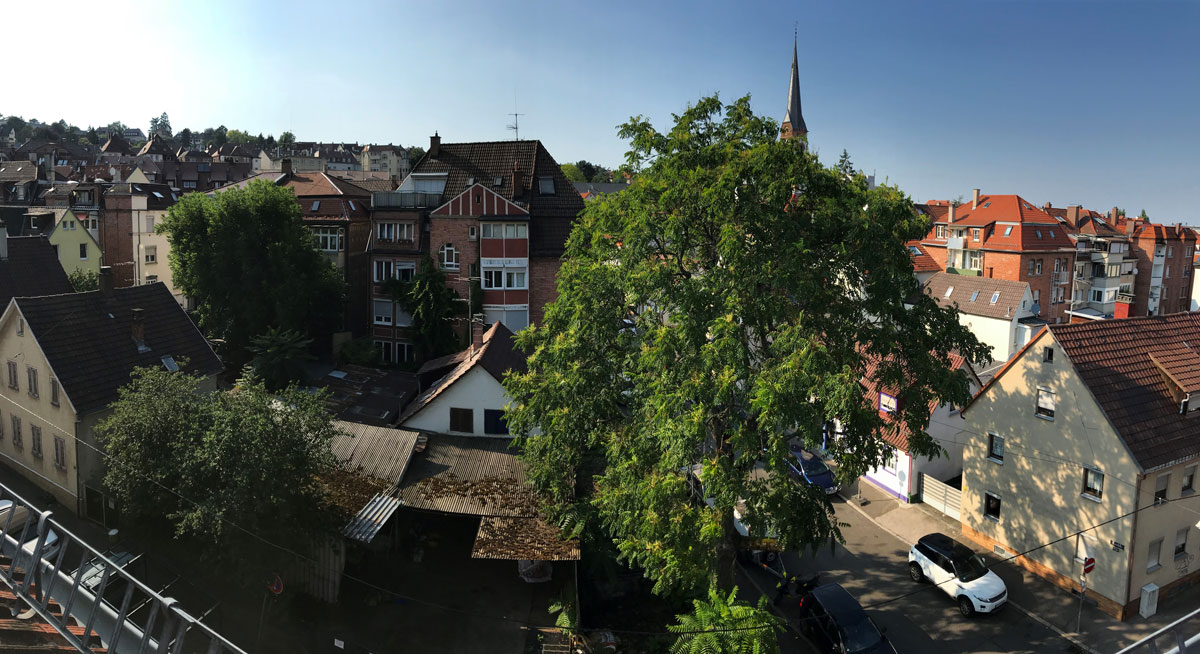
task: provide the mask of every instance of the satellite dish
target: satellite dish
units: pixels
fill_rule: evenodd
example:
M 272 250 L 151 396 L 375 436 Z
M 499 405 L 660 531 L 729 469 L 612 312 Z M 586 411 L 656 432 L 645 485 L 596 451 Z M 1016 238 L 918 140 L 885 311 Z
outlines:
M 1040 303 L 1036 302 L 1031 306 L 1031 311 L 1033 315 L 1040 315 L 1041 308 Z

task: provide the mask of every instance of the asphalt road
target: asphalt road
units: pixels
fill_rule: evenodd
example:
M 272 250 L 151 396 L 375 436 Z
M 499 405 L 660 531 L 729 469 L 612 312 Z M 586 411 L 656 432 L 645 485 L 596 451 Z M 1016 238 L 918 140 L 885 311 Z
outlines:
M 803 579 L 819 569 L 823 583 L 839 583 L 858 599 L 879 626 L 886 629 L 887 636 L 900 653 L 947 652 L 1071 652 L 1070 642 L 1009 605 L 996 614 L 964 618 L 959 612 L 953 599 L 928 583 L 918 584 L 909 580 L 907 568 L 908 547 L 840 500 L 835 500 L 838 518 L 847 525 L 842 530 L 847 545 L 822 548 L 818 553 L 784 554 L 788 572 Z M 765 592 L 774 588 L 774 581 L 763 572 L 748 571 Z M 799 599 L 785 598 L 779 607 L 789 619 L 797 614 Z M 796 652 L 815 651 L 788 634 L 785 649 Z

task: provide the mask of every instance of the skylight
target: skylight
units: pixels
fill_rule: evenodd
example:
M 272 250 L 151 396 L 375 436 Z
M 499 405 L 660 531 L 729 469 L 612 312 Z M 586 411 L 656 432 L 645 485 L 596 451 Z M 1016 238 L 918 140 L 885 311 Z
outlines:
M 999 291 L 995 291 L 991 297 L 990 301 L 989 303 L 993 305 L 997 303 L 998 299 L 999 299 L 1000 293 Z
M 949 286 L 945 292 L 944 296 L 945 298 L 949 298 L 953 292 L 954 288 L 953 286 Z
M 156 191 L 152 191 L 153 194 L 156 198 L 163 199 L 164 197 L 160 192 Z
M 167 370 L 171 372 L 176 372 L 179 370 L 179 366 L 175 361 L 172 356 L 168 355 L 161 358 L 162 363 Z
M 312 203 L 310 211 L 315 212 L 319 209 L 320 200 L 317 200 Z
M 1054 230 L 1050 229 L 1049 232 L 1051 238 L 1054 238 L 1055 236 Z
M 552 177 L 540 177 L 538 181 L 539 194 L 544 195 L 551 195 L 555 194 L 554 181 Z
M 990 205 L 990 200 L 983 205 L 983 208 L 988 208 Z
M 972 295 L 969 301 L 971 302 L 975 302 L 979 294 L 979 290 L 975 290 L 972 294 Z
M 351 210 L 355 212 L 356 208 L 353 200 L 350 200 L 349 203 Z
M 911 254 L 916 255 L 920 255 L 921 253 L 920 249 L 916 246 L 910 245 L 908 248 Z
M 1004 236 L 1010 236 L 1013 229 L 1013 226 L 1009 225 L 1011 226 L 1006 226 L 1004 233 Z
M 1041 230 L 1035 230 L 1037 238 L 1039 239 L 1043 238 L 1043 236 Z
M 493 186 L 498 187 L 502 186 L 503 182 L 503 176 L 495 176 L 493 179 Z

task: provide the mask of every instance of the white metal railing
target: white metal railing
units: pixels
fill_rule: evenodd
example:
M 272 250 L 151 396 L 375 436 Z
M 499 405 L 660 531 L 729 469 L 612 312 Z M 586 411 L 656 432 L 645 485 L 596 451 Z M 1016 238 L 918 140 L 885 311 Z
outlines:
M 183 610 L 175 599 L 162 596 L 52 518 L 51 511 L 41 511 L 6 486 L 0 483 L 0 501 L 8 501 L 0 511 L 0 550 L 7 560 L 0 568 L 0 582 L 8 587 L 79 652 L 87 654 L 95 651 L 89 643 L 98 637 L 107 652 L 139 654 L 152 651 L 160 654 L 190 652 L 247 654 L 244 651 Z M 69 626 L 72 619 L 83 628 L 82 635 L 76 635 Z M 78 564 L 69 573 L 63 565 L 76 560 Z M 119 599 L 115 605 L 106 600 L 106 594 Z M 51 601 L 62 608 L 58 613 L 52 610 Z
M 1197 644 L 1200 644 L 1200 609 L 1190 613 L 1131 645 L 1120 650 L 1115 654 L 1132 654 L 1136 652 L 1146 652 L 1150 654 L 1186 654 L 1189 650 L 1195 652 Z M 1166 649 L 1159 646 L 1160 641 L 1164 641 L 1163 645 Z M 1192 632 L 1192 636 L 1187 636 L 1188 632 Z

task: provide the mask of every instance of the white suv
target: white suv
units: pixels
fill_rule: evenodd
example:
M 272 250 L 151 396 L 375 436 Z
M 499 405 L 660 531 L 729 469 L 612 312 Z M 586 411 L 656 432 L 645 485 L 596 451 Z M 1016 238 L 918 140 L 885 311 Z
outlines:
M 968 618 L 976 612 L 991 613 L 1007 604 L 1007 589 L 1002 579 L 988 568 L 983 558 L 962 544 L 941 533 L 925 535 L 910 550 L 908 559 L 910 577 L 917 582 L 928 579 L 957 601 L 961 613 Z

